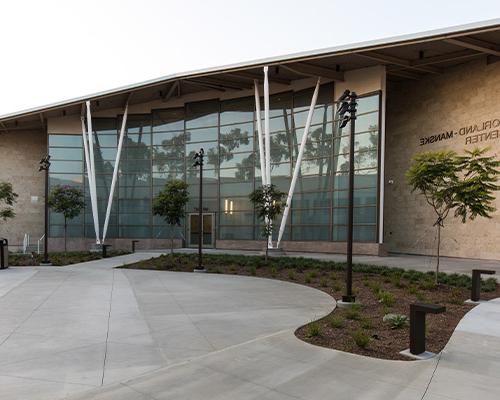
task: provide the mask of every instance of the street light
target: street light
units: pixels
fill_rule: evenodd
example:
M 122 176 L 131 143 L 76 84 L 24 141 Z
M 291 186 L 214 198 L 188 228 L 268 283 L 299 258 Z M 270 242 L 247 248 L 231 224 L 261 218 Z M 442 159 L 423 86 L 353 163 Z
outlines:
M 44 255 L 41 265 L 52 265 L 48 257 L 48 206 L 49 184 L 49 169 L 51 164 L 50 161 L 50 155 L 47 155 L 42 158 L 40 162 L 39 171 L 45 171 L 45 204 L 44 227 Z
M 355 303 L 355 297 L 352 291 L 352 267 L 353 245 L 353 217 L 354 195 L 354 160 L 355 138 L 355 127 L 357 100 L 357 93 L 346 90 L 338 100 L 341 104 L 338 109 L 338 113 L 340 121 L 339 129 L 345 128 L 350 120 L 351 124 L 350 129 L 349 172 L 348 195 L 348 221 L 347 244 L 346 288 L 346 294 L 342 298 L 342 302 L 347 303 Z
M 203 191 L 203 176 L 204 154 L 204 150 L 202 147 L 199 152 L 195 153 L 194 158 L 195 161 L 193 165 L 195 167 L 199 166 L 200 172 L 199 195 L 199 217 L 198 226 L 199 230 L 198 245 L 198 266 L 194 270 L 194 272 L 206 272 L 202 262 L 202 251 L 203 229 L 203 203 L 202 199 Z

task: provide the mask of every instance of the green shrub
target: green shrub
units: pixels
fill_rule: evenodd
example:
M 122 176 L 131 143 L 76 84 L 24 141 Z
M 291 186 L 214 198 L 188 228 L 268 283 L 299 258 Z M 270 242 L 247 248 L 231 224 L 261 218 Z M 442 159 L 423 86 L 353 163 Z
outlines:
M 369 336 L 366 334 L 361 330 L 358 330 L 352 333 L 352 337 L 354 341 L 357 346 L 364 349 L 368 347 L 370 340 Z
M 288 273 L 288 279 L 292 280 L 296 280 L 295 272 L 292 270 L 291 269 Z
M 304 279 L 305 279 L 305 283 L 309 283 L 308 284 L 312 282 L 312 280 L 311 273 L 306 273 Z
M 404 327 L 408 325 L 409 321 L 409 319 L 406 315 L 389 313 L 389 314 L 384 315 L 383 320 L 385 322 L 389 323 L 391 327 L 391 329 L 399 329 Z
M 330 320 L 330 326 L 335 329 L 340 329 L 344 327 L 344 322 L 342 318 L 338 317 L 332 317 Z
M 330 274 L 330 278 L 332 281 L 336 281 L 337 277 L 335 272 L 331 272 Z
M 336 292 L 340 291 L 342 289 L 340 285 L 337 284 L 333 286 L 333 290 Z
M 417 300 L 423 302 L 427 300 L 427 295 L 426 297 L 425 293 L 421 292 L 417 292 L 416 295 Z
M 354 304 L 346 309 L 345 314 L 345 318 L 349 319 L 350 320 L 359 320 L 361 317 L 360 310 L 361 312 L 361 306 L 358 304 Z
M 256 276 L 256 267 L 252 265 L 250 268 L 250 273 L 252 276 Z
M 395 298 L 393 294 L 389 292 L 385 291 L 381 290 L 383 291 L 378 292 L 378 299 L 380 303 L 387 307 L 392 307 L 395 303 Z
M 361 320 L 361 324 L 360 324 L 363 329 L 370 330 L 374 328 L 374 326 L 372 320 L 368 318 L 364 318 Z
M 307 330 L 308 337 L 315 337 L 320 336 L 322 335 L 322 331 L 321 327 L 318 322 L 312 322 L 308 325 Z
M 409 286 L 407 290 L 409 294 L 416 295 L 418 291 L 417 287 L 416 287 L 412 285 L 410 286 Z
M 318 275 L 318 272 L 316 271 L 311 271 L 309 274 L 311 278 L 312 279 L 316 279 Z
M 481 289 L 482 292 L 492 292 L 496 290 L 497 288 L 497 284 L 498 284 L 495 278 L 489 278 L 485 280 L 482 280 Z
M 320 286 L 322 287 L 326 287 L 328 286 L 327 279 L 323 277 L 320 281 Z

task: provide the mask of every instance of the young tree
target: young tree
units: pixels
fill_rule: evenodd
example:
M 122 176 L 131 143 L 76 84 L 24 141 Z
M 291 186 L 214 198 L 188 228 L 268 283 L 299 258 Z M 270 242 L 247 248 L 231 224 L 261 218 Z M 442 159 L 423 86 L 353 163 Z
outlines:
M 415 155 L 411 166 L 405 174 L 412 188 L 412 192 L 418 191 L 424 196 L 426 201 L 433 209 L 437 217 L 435 224 L 437 228 L 437 248 L 436 283 L 438 283 L 439 266 L 440 258 L 441 230 L 451 210 L 454 210 L 454 217 L 460 217 L 462 223 L 474 219 L 478 216 L 491 218 L 490 214 L 495 210 L 493 203 L 495 199 L 493 192 L 500 188 L 496 183 L 500 173 L 498 169 L 500 162 L 493 156 L 484 155 L 489 149 L 477 149 L 466 151 L 464 156 L 458 156 L 454 151 L 428 152 L 419 153 Z
M 67 252 L 67 221 L 77 217 L 81 212 L 85 205 L 82 192 L 80 188 L 64 185 L 56 185 L 51 191 L 48 198 L 48 206 L 55 212 L 63 214 L 64 218 L 64 251 Z
M 16 215 L 12 207 L 16 201 L 18 194 L 13 192 L 13 188 L 11 183 L 7 182 L 0 182 L 0 204 L 4 203 L 5 204 L 0 210 L 0 218 L 5 221 L 10 218 L 12 218 Z
M 168 182 L 165 186 L 153 200 L 153 214 L 163 217 L 170 226 L 171 230 L 171 253 L 173 256 L 173 247 L 174 237 L 173 239 L 174 226 L 180 226 L 181 219 L 185 217 L 185 207 L 189 199 L 189 194 L 187 190 L 188 186 L 184 181 L 174 179 Z
M 284 201 L 285 193 L 278 190 L 275 185 L 263 185 L 253 191 L 249 196 L 250 201 L 252 202 L 256 210 L 258 218 L 263 221 L 263 228 L 262 233 L 266 241 L 265 261 L 268 262 L 268 238 L 272 237 L 273 231 L 274 221 L 282 211 L 285 205 Z

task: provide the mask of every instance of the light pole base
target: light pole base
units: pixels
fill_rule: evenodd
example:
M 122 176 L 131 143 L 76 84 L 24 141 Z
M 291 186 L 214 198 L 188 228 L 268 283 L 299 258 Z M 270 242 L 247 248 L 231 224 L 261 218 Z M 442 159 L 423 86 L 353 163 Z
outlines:
M 51 266 L 53 265 L 50 261 L 44 262 L 43 261 L 39 263 L 39 266 Z
M 427 360 L 435 357 L 437 354 L 432 352 L 426 351 L 422 353 L 416 355 L 411 353 L 409 348 L 405 350 L 401 351 L 400 354 L 410 358 L 412 358 L 416 360 Z
M 199 268 L 199 267 L 196 268 L 192 271 L 195 273 L 205 273 L 208 271 L 203 267 Z
M 286 254 L 282 248 L 269 248 L 268 251 L 268 256 L 272 257 L 273 256 L 282 256 Z M 267 251 L 263 250 L 260 254 L 261 255 L 265 255 Z

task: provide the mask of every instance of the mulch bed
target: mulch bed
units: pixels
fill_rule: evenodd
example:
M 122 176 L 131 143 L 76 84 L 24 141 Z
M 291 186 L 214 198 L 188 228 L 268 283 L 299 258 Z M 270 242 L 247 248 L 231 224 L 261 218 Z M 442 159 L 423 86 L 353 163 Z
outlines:
M 85 252 L 69 252 L 65 253 L 63 252 L 49 253 L 49 258 L 53 266 L 63 266 L 68 265 L 101 259 L 103 254 L 100 252 Z M 9 256 L 9 266 L 39 266 L 41 261 L 43 260 L 43 254 L 11 254 Z M 108 257 L 121 256 L 119 255 L 130 254 L 126 251 L 116 250 L 108 251 Z
M 299 328 L 295 333 L 298 338 L 316 345 L 377 358 L 397 360 L 410 360 L 398 353 L 409 347 L 409 326 L 392 329 L 390 324 L 382 320 L 386 313 L 404 314 L 409 317 L 409 307 L 411 303 L 418 302 L 434 303 L 446 306 L 446 313 L 427 316 L 427 350 L 437 353 L 443 349 L 458 323 L 473 306 L 463 303 L 471 296 L 468 288 L 445 285 L 433 286 L 431 275 L 427 280 L 407 279 L 401 277 L 354 271 L 353 276 L 353 289 L 357 299 L 361 304 L 360 308 L 353 313 L 347 309 L 337 308 L 328 316 Z M 273 265 L 276 261 L 271 258 L 268 266 L 257 257 L 233 256 L 204 256 L 204 265 L 208 272 L 262 277 L 298 283 L 324 291 L 336 299 L 340 299 L 344 291 L 345 273 L 337 267 L 336 271 L 324 268 L 310 268 L 298 259 L 288 258 Z M 164 270 L 191 272 L 196 265 L 196 255 L 176 254 L 172 256 L 162 256 L 117 268 Z M 495 290 L 482 294 L 482 299 L 490 299 L 500 297 L 500 289 L 497 284 Z M 365 337 L 368 342 L 366 347 L 359 346 L 354 339 L 354 335 Z M 384 304 L 380 300 L 380 293 L 390 293 Z

